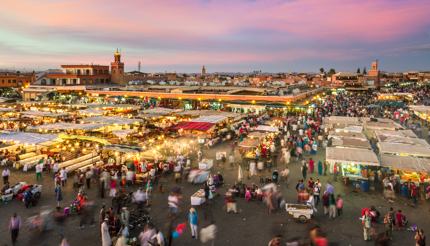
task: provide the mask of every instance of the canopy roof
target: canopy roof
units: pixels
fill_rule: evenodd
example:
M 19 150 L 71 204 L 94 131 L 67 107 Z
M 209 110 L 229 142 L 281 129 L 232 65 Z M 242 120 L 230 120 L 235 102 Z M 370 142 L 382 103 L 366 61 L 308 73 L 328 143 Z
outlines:
M 5 132 L 0 134 L 0 141 L 5 141 L 17 143 L 22 144 L 41 144 L 47 142 L 52 141 L 58 138 L 59 137 L 55 134 L 41 134 L 37 133 L 19 132 Z
M 279 129 L 276 127 L 269 126 L 267 125 L 259 125 L 253 130 L 258 131 L 273 132 L 279 132 Z
M 53 124 L 48 124 L 31 127 L 28 129 L 36 130 L 40 130 L 44 131 L 44 130 L 48 131 L 57 130 L 87 130 L 87 131 L 100 129 L 101 128 L 105 126 L 107 126 L 107 124 L 103 123 L 88 123 L 84 124 L 72 123 L 51 123 Z
M 24 111 L 26 112 L 22 112 L 21 114 L 26 117 L 54 117 L 52 118 L 63 117 L 68 116 L 68 113 L 55 113 L 51 112 L 37 111 Z
M 89 109 L 79 110 L 78 113 L 82 115 L 93 116 L 100 116 L 104 114 L 104 111 L 102 110 L 90 108 Z
M 393 169 L 397 169 L 406 171 L 419 172 L 425 172 L 430 173 L 430 159 L 428 158 L 421 158 L 409 156 L 402 156 L 394 155 L 382 154 L 381 157 L 381 166 L 385 167 L 389 167 Z
M 375 121 L 371 120 L 364 123 L 364 128 L 367 130 L 390 130 L 403 129 L 403 127 L 399 124 L 390 119 L 383 119 L 379 118 Z
M 384 137 L 393 137 L 391 136 L 398 137 L 417 138 L 417 136 L 413 131 L 409 129 L 404 129 L 406 130 L 379 130 L 375 131 L 375 134 L 378 138 L 379 141 L 380 136 L 382 141 Z
M 343 131 L 339 131 L 335 130 L 337 131 L 331 132 L 330 131 L 329 138 L 347 138 L 363 140 L 367 140 L 366 136 L 360 131 L 361 132 L 353 132 Z
M 360 148 L 367 149 L 371 149 L 371 146 L 368 140 L 366 139 L 360 139 L 354 138 L 343 137 L 339 138 L 333 138 L 332 141 L 332 145 L 334 146 L 347 147 Z
M 58 134 L 61 139 L 76 139 L 88 141 L 97 142 L 104 145 L 109 145 L 110 143 L 110 142 L 102 138 L 92 136 L 78 135 Z
M 173 109 L 161 107 L 155 107 L 157 108 L 153 108 L 140 111 L 140 113 L 144 115 L 155 116 L 161 116 L 168 115 L 174 113 L 182 112 L 184 110 L 180 109 Z
M 260 142 L 258 139 L 249 138 L 245 138 L 242 142 L 239 143 L 239 147 L 246 148 L 254 148 L 258 146 Z
M 430 147 L 426 146 L 418 145 L 405 144 L 401 143 L 379 142 L 378 145 L 380 152 L 381 153 L 398 154 L 404 156 L 409 156 L 426 157 L 430 157 Z
M 379 162 L 377 156 L 373 151 L 368 149 L 352 148 L 330 147 L 326 147 L 326 160 L 331 163 L 344 163 L 359 164 L 373 166 L 379 166 Z
M 267 136 L 267 133 L 256 131 L 252 131 L 254 132 L 251 132 L 247 135 L 249 139 L 250 138 L 255 138 L 259 139 L 263 138 Z
M 140 122 L 143 120 L 137 119 L 132 119 L 123 117 L 103 116 L 92 116 L 94 117 L 89 117 L 82 120 L 85 123 L 102 123 L 109 124 L 128 125 L 135 124 Z
M 115 151 L 123 153 L 138 153 L 142 151 L 142 149 L 141 148 L 136 146 L 118 145 L 107 145 L 103 147 L 104 150 L 108 150 Z
M 177 130 L 181 129 L 186 130 L 190 130 L 207 131 L 209 130 L 216 125 L 214 123 L 202 122 L 181 122 L 172 128 Z
M 355 117 L 337 116 L 332 116 L 328 117 L 324 117 L 323 122 L 324 124 L 337 125 L 355 125 L 359 126 L 363 124 L 362 123 L 369 120 L 369 118 L 361 117 Z
M 128 136 L 130 134 L 134 132 L 136 130 L 131 129 L 127 129 L 125 130 L 116 130 L 112 131 L 112 135 L 113 134 L 118 137 L 120 138 L 124 138 Z
M 227 116 L 221 115 L 209 115 L 205 116 L 201 116 L 197 118 L 191 120 L 190 122 L 200 122 L 213 123 L 215 124 L 223 121 L 227 119 Z

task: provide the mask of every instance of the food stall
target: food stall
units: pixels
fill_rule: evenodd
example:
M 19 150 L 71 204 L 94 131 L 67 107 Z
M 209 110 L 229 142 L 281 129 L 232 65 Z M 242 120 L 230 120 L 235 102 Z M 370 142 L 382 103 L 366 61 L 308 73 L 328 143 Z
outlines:
M 417 183 L 430 183 L 430 178 L 429 174 L 430 172 L 430 158 L 422 158 L 410 156 L 403 156 L 387 154 L 381 154 L 381 166 L 388 168 L 393 171 L 400 176 L 401 183 L 410 181 Z
M 338 147 L 326 147 L 326 160 L 329 164 L 330 170 L 332 173 L 336 164 L 337 172 L 341 173 L 345 180 L 359 181 L 361 186 L 362 190 L 368 191 L 369 187 L 369 171 L 377 168 L 380 166 L 379 161 L 376 155 L 372 150 L 360 148 Z

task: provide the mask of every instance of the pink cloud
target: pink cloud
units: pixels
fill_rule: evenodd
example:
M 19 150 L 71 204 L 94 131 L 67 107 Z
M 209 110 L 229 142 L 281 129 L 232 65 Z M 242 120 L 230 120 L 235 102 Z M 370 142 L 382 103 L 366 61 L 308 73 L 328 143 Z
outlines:
M 256 28 L 284 32 L 306 38 L 315 38 L 329 40 L 352 40 L 365 41 L 382 40 L 401 37 L 418 32 L 430 24 L 428 16 L 430 5 L 427 1 L 412 0 L 406 1 L 374 0 L 355 1 L 351 0 L 329 0 L 273 1 L 210 1 L 206 2 L 187 0 L 155 1 L 131 0 L 126 2 L 109 0 L 100 0 L 86 1 L 82 0 L 66 1 L 25 1 L 5 0 L 2 4 L 3 9 L 7 9 L 11 18 L 24 23 L 46 27 L 69 28 L 76 30 L 109 32 L 113 35 L 130 35 L 142 33 L 156 37 L 176 38 L 185 40 L 202 37 L 218 37 L 222 35 L 229 35 L 240 30 Z

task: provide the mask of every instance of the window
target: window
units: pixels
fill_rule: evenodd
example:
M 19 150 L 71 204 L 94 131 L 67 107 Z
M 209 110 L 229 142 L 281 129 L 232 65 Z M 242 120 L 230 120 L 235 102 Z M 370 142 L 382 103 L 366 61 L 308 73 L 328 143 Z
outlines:
M 81 70 L 79 69 L 77 69 L 77 75 L 81 75 Z
M 41 80 L 41 85 L 46 85 L 46 80 L 44 79 Z
M 90 75 L 90 70 L 88 68 L 86 71 L 86 75 Z
M 62 85 L 66 85 L 67 83 L 67 79 L 62 79 Z

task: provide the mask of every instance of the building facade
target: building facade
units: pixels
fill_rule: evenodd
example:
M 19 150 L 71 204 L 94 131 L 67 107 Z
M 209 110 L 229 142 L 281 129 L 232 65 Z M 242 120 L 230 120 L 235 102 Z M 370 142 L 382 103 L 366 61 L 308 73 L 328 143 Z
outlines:
M 36 84 L 39 85 L 58 86 L 81 85 L 104 84 L 109 84 L 111 81 L 111 77 L 109 73 L 109 66 L 99 65 L 94 65 L 61 65 L 62 71 L 61 73 L 47 73 L 42 76 L 37 80 Z
M 0 87 L 25 87 L 31 84 L 35 81 L 36 77 L 34 72 L 32 73 L 9 72 L 8 72 L 2 72 L 4 73 L 0 73 Z

